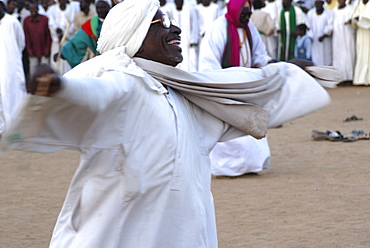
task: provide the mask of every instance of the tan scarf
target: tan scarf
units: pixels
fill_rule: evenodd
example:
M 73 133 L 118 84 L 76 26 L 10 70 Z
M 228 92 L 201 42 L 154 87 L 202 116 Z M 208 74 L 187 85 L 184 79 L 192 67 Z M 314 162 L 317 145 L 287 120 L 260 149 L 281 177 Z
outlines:
M 176 68 L 152 61 L 139 58 L 133 58 L 134 62 L 156 80 L 176 90 L 191 102 L 218 118 L 248 134 L 256 138 L 260 138 L 264 137 L 267 131 L 269 120 L 269 113 L 261 107 L 279 91 L 283 84 L 284 79 L 275 66 L 268 66 L 262 69 L 266 77 L 260 80 L 249 82 L 216 82 L 212 81 L 206 77 L 207 73 L 190 73 Z

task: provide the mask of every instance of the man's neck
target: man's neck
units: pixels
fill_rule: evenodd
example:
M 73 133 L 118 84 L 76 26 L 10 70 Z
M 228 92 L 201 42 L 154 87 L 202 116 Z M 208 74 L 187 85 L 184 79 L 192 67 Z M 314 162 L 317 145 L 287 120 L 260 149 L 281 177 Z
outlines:
M 37 13 L 36 15 L 32 15 L 31 21 L 33 22 L 37 22 L 38 20 L 38 18 L 39 14 Z

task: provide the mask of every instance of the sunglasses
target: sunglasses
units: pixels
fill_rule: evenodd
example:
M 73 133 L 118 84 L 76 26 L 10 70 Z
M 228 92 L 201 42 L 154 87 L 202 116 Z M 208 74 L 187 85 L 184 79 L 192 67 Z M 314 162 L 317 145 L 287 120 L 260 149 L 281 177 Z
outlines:
M 176 23 L 174 19 L 173 18 L 171 19 L 166 15 L 165 14 L 160 16 L 162 17 L 158 19 L 152 21 L 151 24 L 159 23 L 160 22 L 162 26 L 166 29 L 168 29 L 172 26 L 170 25 L 176 25 Z

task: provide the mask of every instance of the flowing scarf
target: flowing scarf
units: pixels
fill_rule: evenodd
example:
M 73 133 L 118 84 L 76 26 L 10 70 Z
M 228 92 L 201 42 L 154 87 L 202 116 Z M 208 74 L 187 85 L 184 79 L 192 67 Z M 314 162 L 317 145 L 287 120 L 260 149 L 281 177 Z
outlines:
M 280 57 L 280 61 L 286 61 L 294 58 L 294 56 L 295 42 L 296 38 L 291 36 L 287 37 L 288 35 L 286 27 L 285 12 L 283 8 L 280 14 L 281 32 L 281 41 L 282 41 Z M 293 6 L 291 4 L 289 12 L 289 27 L 290 33 L 294 32 L 296 28 L 296 14 Z M 288 46 L 288 55 L 286 58 L 286 48 L 287 40 L 289 41 Z
M 257 138 L 264 137 L 267 130 L 270 116 L 268 112 L 259 106 L 264 106 L 270 100 L 279 93 L 285 81 L 284 70 L 279 69 L 277 64 L 272 64 L 265 67 L 262 70 L 265 77 L 259 80 L 247 82 L 247 76 L 239 81 L 226 82 L 221 79 L 207 78 L 213 72 L 201 73 L 203 72 L 191 73 L 166 65 L 156 62 L 139 58 L 133 58 L 134 62 L 151 76 L 163 84 L 173 88 L 191 102 L 211 114 L 237 128 L 245 133 Z
M 244 25 L 239 22 L 240 15 L 246 2 L 248 1 L 251 7 L 251 0 L 231 0 L 227 5 L 228 12 L 224 15 L 227 20 L 227 39 L 224 51 L 221 66 L 222 64 L 222 68 L 226 68 L 234 66 L 240 66 L 240 41 L 238 32 L 237 28 L 245 28 L 247 35 L 247 40 L 248 40 L 251 52 L 252 54 L 252 40 L 251 33 L 249 29 L 248 25 Z

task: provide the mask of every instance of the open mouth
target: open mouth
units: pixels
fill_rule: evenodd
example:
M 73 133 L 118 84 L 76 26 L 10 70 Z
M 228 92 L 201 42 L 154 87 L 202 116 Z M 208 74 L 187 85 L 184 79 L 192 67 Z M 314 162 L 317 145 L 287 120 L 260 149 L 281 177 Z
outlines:
M 179 39 L 174 39 L 169 41 L 168 40 L 167 44 L 176 46 L 180 46 L 181 42 Z

